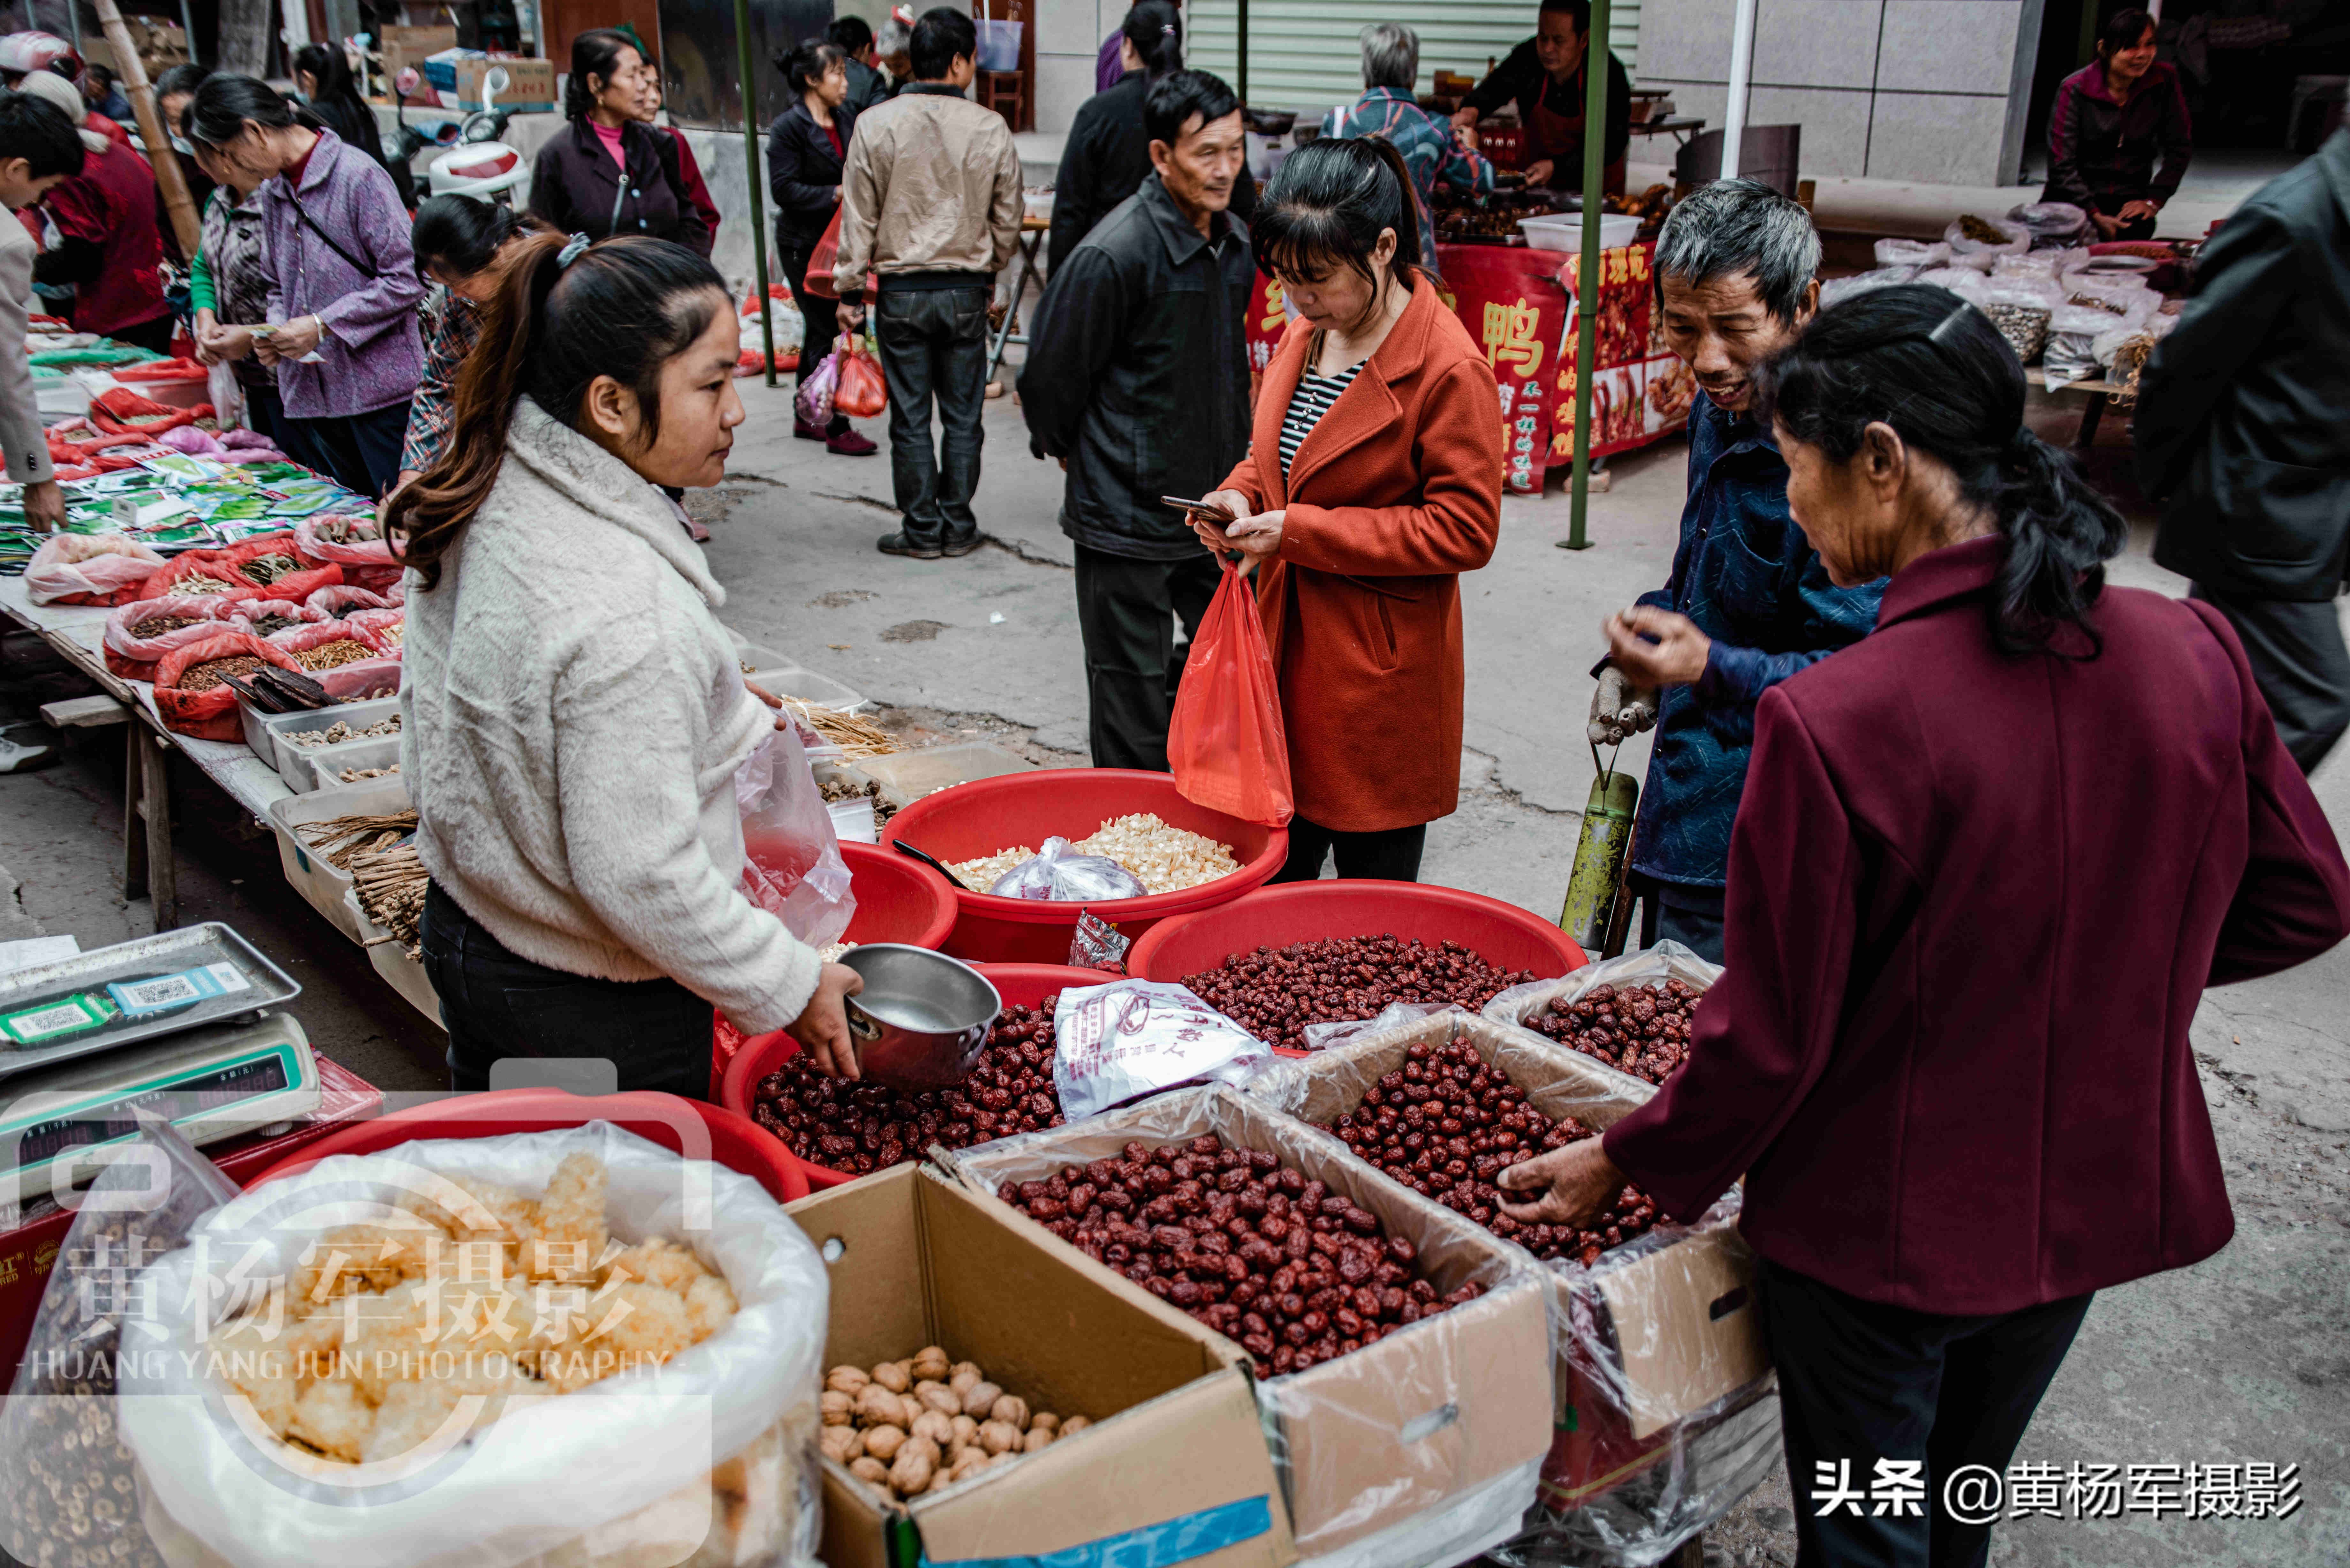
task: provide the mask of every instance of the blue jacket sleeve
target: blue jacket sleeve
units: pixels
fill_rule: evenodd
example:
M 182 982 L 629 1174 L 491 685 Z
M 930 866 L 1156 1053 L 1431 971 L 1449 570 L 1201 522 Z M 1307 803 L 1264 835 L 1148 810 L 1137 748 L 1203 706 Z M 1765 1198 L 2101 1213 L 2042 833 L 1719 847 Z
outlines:
M 1874 628 L 1884 585 L 1882 579 L 1855 589 L 1838 588 L 1831 580 L 1799 528 L 1791 526 L 1784 533 L 1789 555 L 1783 581 L 1792 586 L 1782 597 L 1790 651 L 1769 652 L 1713 640 L 1698 690 L 1711 701 L 1737 700 L 1752 704 L 1767 690 L 1839 649 L 1863 639 Z

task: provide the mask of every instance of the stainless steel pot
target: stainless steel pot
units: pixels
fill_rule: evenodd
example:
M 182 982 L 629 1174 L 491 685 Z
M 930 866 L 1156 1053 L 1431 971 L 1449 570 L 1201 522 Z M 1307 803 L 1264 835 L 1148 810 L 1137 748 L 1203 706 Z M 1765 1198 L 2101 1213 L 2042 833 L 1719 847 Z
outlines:
M 846 1011 L 862 1075 L 879 1084 L 912 1090 L 941 1088 L 962 1083 L 983 1049 L 1003 1003 L 992 983 L 968 964 L 932 950 L 902 944 L 882 943 L 853 947 L 837 961 L 856 971 L 865 981 L 864 992 L 847 1001 Z

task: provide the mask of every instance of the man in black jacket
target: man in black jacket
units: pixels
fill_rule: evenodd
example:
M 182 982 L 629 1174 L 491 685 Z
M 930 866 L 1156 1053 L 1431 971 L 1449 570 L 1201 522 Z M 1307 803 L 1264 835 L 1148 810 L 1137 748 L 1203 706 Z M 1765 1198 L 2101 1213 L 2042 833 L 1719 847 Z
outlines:
M 2165 506 L 2154 554 L 2158 563 L 2193 580 L 2191 593 L 2220 608 L 2238 633 L 2287 749 L 2308 773 L 2350 726 L 2350 661 L 2335 603 L 2350 563 L 2350 128 L 2336 130 L 2317 152 L 2252 195 L 2200 252 L 2191 296 L 2176 329 L 2159 345 L 2143 374 L 2135 432 L 2141 484 Z
M 1474 125 L 1506 103 L 1514 103 L 1524 132 L 1524 171 L 1529 185 L 1579 192 L 1582 188 L 1590 29 L 1589 0 L 1540 0 L 1536 36 L 1521 44 L 1471 91 L 1451 120 L 1472 147 Z M 1603 154 L 1603 192 L 1622 191 L 1629 137 L 1629 82 L 1624 67 L 1601 42 L 1608 74 Z
M 1194 635 L 1219 581 L 1219 566 L 1199 544 L 1183 512 L 1162 504 L 1161 496 L 1200 497 L 1217 486 L 1248 449 L 1250 408 L 1243 325 L 1253 276 L 1245 228 L 1227 212 L 1246 156 L 1239 101 L 1222 80 L 1203 72 L 1174 71 L 1152 84 L 1145 108 L 1154 173 L 1096 226 L 1055 271 L 1036 313 L 1018 390 L 1036 452 L 1061 460 L 1068 473 L 1060 525 L 1076 544 L 1076 590 L 1087 668 L 1092 760 L 1096 765 L 1165 770 L 1167 732 L 1181 665 L 1172 642 L 1176 617 Z

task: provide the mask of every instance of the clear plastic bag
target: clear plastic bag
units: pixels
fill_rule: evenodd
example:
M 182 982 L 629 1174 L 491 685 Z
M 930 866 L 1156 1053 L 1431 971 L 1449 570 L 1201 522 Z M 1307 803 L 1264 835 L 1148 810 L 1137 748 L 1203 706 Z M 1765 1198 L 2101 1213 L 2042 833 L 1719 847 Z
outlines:
M 1074 1120 L 1099 1114 L 1130 1101 L 1196 1082 L 1240 1083 L 1274 1060 L 1270 1048 L 1180 984 L 1128 979 L 1097 986 L 1067 988 L 1060 992 L 1055 1013 L 1055 1054 L 1053 1067 L 1055 1092 L 1065 1118 Z
M 2000 234 L 2002 237 L 1996 242 L 1971 237 L 1967 234 L 1968 217 L 1953 220 L 1945 230 L 1944 240 L 1950 246 L 1953 261 L 1962 261 L 1967 257 L 2009 253 L 2022 253 L 2032 248 L 2033 234 L 2030 227 L 2015 220 L 1969 215 Z
M 272 1568 L 300 1562 L 348 1568 L 576 1568 L 671 1563 L 703 1568 L 812 1563 L 816 1548 L 816 1395 L 828 1315 L 828 1276 L 812 1244 L 754 1179 L 673 1153 L 605 1122 L 561 1131 L 411 1142 L 375 1155 L 337 1157 L 235 1198 L 197 1227 L 194 1241 L 147 1270 L 157 1353 L 124 1362 L 119 1409 L 122 1438 L 138 1462 L 147 1526 L 172 1568 Z M 556 1397 L 515 1398 L 494 1423 L 433 1434 L 422 1451 L 362 1467 L 307 1456 L 245 1420 L 215 1417 L 227 1390 L 208 1344 L 245 1281 L 291 1280 L 331 1226 L 365 1222 L 392 1226 L 458 1197 L 447 1176 L 540 1195 L 562 1158 L 577 1150 L 598 1156 L 609 1177 L 604 1213 L 611 1234 L 629 1244 L 656 1237 L 682 1242 L 726 1280 L 739 1308 L 725 1326 L 653 1367 L 623 1371 Z
M 1918 284 L 1942 287 L 1964 298 L 1971 300 L 1979 298 L 1987 284 L 1986 275 L 1979 269 L 1955 265 L 1926 270 L 1912 280 Z
M 1072 853 L 1071 840 L 1056 836 L 1048 838 L 1036 855 L 1012 868 L 987 889 L 992 896 L 1042 901 L 1096 902 L 1145 897 L 1148 889 L 1124 867 L 1109 857 Z
M 794 403 L 795 418 L 801 424 L 820 429 L 827 425 L 834 414 L 841 365 L 841 354 L 837 350 L 827 356 L 795 390 Z
M 2062 246 L 2074 243 L 2090 229 L 2089 214 L 2077 205 L 2059 201 L 2019 204 L 2007 213 L 2008 222 L 2022 225 L 2031 234 L 2035 247 Z
M 1601 983 L 1618 987 L 1648 985 L 1676 979 L 1701 993 L 1711 987 L 1725 971 L 1680 943 L 1666 939 L 1652 947 L 1590 963 L 1564 976 L 1508 988 L 1490 999 L 1482 1013 L 1489 1021 L 1534 1032 L 1534 1021 L 1555 1004 L 1570 1007 Z M 1644 1101 L 1654 1093 L 1652 1085 L 1604 1063 L 1584 1056 L 1591 1067 L 1624 1085 L 1623 1092 Z M 1540 1036 L 1552 1048 L 1571 1051 L 1574 1047 Z
M 743 891 L 758 905 L 781 919 L 796 939 L 812 947 L 838 940 L 856 909 L 849 872 L 838 846 L 828 809 L 815 781 L 796 731 L 785 726 L 765 738 L 738 771 L 734 783 L 744 840 Z
M 116 608 L 109 615 L 102 639 L 103 656 L 110 672 L 124 679 L 152 681 L 157 662 L 175 649 L 203 640 L 224 629 L 238 629 L 232 618 L 252 614 L 248 605 L 223 596 L 182 596 L 166 607 L 140 600 Z M 163 617 L 194 617 L 193 624 L 167 630 L 150 638 L 135 637 L 132 628 Z
M 35 551 L 23 574 L 29 599 L 35 606 L 52 603 L 119 604 L 132 598 L 151 576 L 166 566 L 165 558 L 148 547 L 118 535 L 57 534 L 44 541 Z
M 1331 1135 L 1285 1117 L 1255 1098 L 1223 1085 L 1182 1090 L 1061 1127 L 1017 1136 L 946 1156 L 947 1166 L 967 1185 L 993 1194 L 1007 1184 L 1046 1179 L 1069 1165 L 1118 1157 L 1131 1140 L 1156 1147 L 1204 1135 L 1269 1153 L 1378 1217 L 1387 1234 L 1407 1236 L 1417 1249 L 1419 1267 L 1441 1293 L 1473 1281 L 1484 1294 L 1305 1371 L 1265 1376 L 1256 1384 L 1264 1430 L 1288 1504 L 1302 1568 L 1394 1568 L 1395 1564 L 1462 1563 L 1515 1534 L 1534 1497 L 1542 1454 L 1551 1443 L 1549 1387 L 1533 1369 L 1549 1364 L 1555 1353 L 1545 1283 L 1522 1251 L 1354 1158 Z
M 1892 265 L 1868 272 L 1829 280 L 1822 285 L 1818 305 L 1824 309 L 1848 297 L 1877 288 L 1914 282 L 1918 268 L 1907 265 Z
M 126 1316 L 133 1319 L 130 1349 L 134 1355 L 150 1343 L 137 1317 L 145 1303 L 131 1282 L 147 1262 L 182 1245 L 201 1218 L 237 1194 L 238 1187 L 161 1117 L 147 1116 L 135 1137 L 86 1158 L 101 1168 L 90 1189 L 78 1197 L 78 1210 L 52 1268 L 12 1391 L 0 1410 L 0 1544 L 16 1562 L 39 1568 L 103 1563 L 120 1568 L 161 1568 L 162 1562 L 140 1520 L 132 1457 L 117 1438 L 116 1378 Z
M 1874 257 L 1879 268 L 1908 266 L 1915 270 L 1945 265 L 1951 254 L 1949 245 L 1942 242 L 1927 242 L 1905 238 L 1889 237 L 1877 240 L 1874 247 Z
M 1541 1469 L 1540 1497 L 1513 1543 L 1492 1553 L 1499 1562 L 1527 1566 L 1596 1560 L 1641 1565 L 1659 1562 L 1764 1480 L 1777 1461 L 1775 1386 L 1762 1343 L 1753 1288 L 1754 1259 L 1735 1230 L 1741 1196 L 1733 1189 L 1692 1225 L 1662 1224 L 1586 1263 L 1527 1260 L 1548 1281 L 1555 1348 L 1555 1437 Z M 1412 1045 L 1467 1042 L 1546 1116 L 1574 1118 L 1603 1130 L 1649 1099 L 1653 1089 L 1523 1029 L 1486 1018 L 1439 1015 L 1369 1036 L 1308 1058 L 1285 1060 L 1252 1079 L 1241 1092 L 1320 1130 L 1361 1105 L 1366 1091 L 1404 1063 Z M 1695 984 L 1721 972 L 1675 943 L 1587 967 L 1574 975 L 1504 992 L 1487 1006 L 1522 1008 L 1596 985 L 1678 977 Z

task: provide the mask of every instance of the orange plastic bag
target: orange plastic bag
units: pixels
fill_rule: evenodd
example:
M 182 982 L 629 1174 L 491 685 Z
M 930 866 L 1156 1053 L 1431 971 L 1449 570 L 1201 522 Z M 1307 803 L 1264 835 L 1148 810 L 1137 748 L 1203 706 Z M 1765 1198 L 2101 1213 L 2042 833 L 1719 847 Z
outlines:
M 1167 751 L 1179 792 L 1195 804 L 1267 826 L 1284 826 L 1294 814 L 1294 796 L 1275 672 L 1257 608 L 1253 584 L 1227 563 L 1222 579 L 1191 647 L 1171 718 Z
M 862 349 L 863 338 L 845 334 L 838 353 L 837 382 L 834 400 L 834 412 L 849 417 L 870 417 L 885 412 L 889 403 L 885 377 L 877 360 Z

